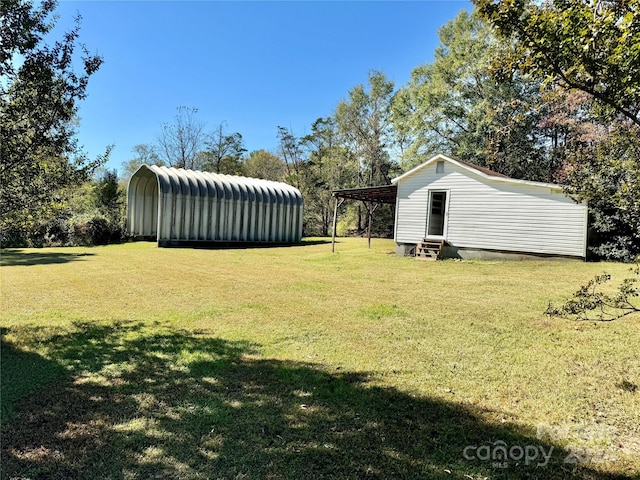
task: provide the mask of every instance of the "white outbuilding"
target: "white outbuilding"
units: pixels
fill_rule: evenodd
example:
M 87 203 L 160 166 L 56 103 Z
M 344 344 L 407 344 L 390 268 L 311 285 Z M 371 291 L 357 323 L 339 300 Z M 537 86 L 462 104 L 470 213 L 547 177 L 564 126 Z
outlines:
M 142 165 L 130 178 L 127 190 L 127 227 L 129 236 L 135 239 L 155 239 L 160 247 L 207 242 L 236 243 L 299 243 L 302 238 L 303 199 L 299 190 L 285 183 L 244 177 L 165 167 Z
M 496 256 L 503 254 L 524 256 L 528 255 L 585 258 L 587 249 L 587 206 L 576 202 L 565 195 L 560 185 L 513 179 L 484 168 L 442 155 L 438 155 L 393 180 L 391 188 L 396 187 L 395 228 L 394 236 L 399 254 L 410 254 L 427 242 L 440 242 L 443 255 L 465 258 Z

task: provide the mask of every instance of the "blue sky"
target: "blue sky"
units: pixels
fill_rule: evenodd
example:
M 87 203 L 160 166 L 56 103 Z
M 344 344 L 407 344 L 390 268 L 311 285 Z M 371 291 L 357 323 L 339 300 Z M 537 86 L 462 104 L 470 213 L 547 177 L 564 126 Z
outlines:
M 115 144 L 108 167 L 117 168 L 133 156 L 132 146 L 142 143 L 154 143 L 163 123 L 172 121 L 178 106 L 198 107 L 197 117 L 211 130 L 224 121 L 229 133 L 240 132 L 249 151 L 260 149 L 273 150 L 277 147 L 277 125 L 285 126 L 298 135 L 309 133 L 311 123 L 320 117 L 331 115 L 336 105 L 355 85 L 366 83 L 368 71 L 381 70 L 400 87 L 409 80 L 411 70 L 421 64 L 432 61 L 439 27 L 463 9 L 472 10 L 472 4 L 467 0 L 347 2 L 329 1 L 230 2 L 212 1 L 177 2 L 163 1 L 61 1 L 56 11 L 60 17 L 53 37 L 68 29 L 77 13 L 83 16 L 80 40 L 90 51 L 104 57 L 104 65 L 89 81 L 88 96 L 80 105 L 79 142 L 91 157 L 98 155 L 110 144 Z

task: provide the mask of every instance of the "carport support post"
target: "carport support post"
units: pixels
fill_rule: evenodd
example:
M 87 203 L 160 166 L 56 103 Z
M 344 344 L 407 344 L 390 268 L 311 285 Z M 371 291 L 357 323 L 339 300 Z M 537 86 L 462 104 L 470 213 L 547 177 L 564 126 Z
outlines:
M 335 251 L 335 240 L 337 228 L 337 214 L 339 206 L 344 202 L 344 198 L 338 198 L 336 195 L 336 199 L 334 207 L 333 225 L 332 242 L 332 253 L 336 252 Z
M 370 250 L 371 242 L 371 231 L 372 215 L 371 206 L 366 204 L 367 203 L 363 202 L 367 208 L 368 214 L 368 247 Z

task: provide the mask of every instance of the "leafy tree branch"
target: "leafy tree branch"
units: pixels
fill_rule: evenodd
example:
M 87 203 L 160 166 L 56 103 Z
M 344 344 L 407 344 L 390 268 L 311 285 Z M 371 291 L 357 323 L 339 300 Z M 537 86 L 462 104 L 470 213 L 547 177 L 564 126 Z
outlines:
M 98 71 L 103 62 L 102 57 L 90 54 L 79 41 L 80 17 L 76 18 L 76 25 L 53 44 L 45 44 L 43 36 L 53 28 L 54 22 L 47 20 L 56 6 L 55 1 L 45 1 L 35 6 L 31 0 L 7 0 L 0 3 L 0 27 L 2 44 L 0 50 L 0 239 L 4 245 L 22 244 L 59 211 L 66 199 L 69 187 L 78 186 L 89 179 L 97 167 L 106 162 L 110 149 L 94 160 L 88 159 L 78 146 L 76 136 L 78 102 L 86 97 L 89 77 Z M 80 73 L 73 68 L 79 63 L 82 67 Z M 22 59 L 21 63 L 13 61 L 18 57 Z
M 611 279 L 611 275 L 606 273 L 596 276 L 579 288 L 567 302 L 557 307 L 550 302 L 545 313 L 550 316 L 555 316 L 584 321 L 610 321 L 618 319 L 630 314 L 640 312 L 640 303 L 637 299 L 640 295 L 640 288 L 636 285 L 640 276 L 640 262 L 631 269 L 633 277 L 625 278 L 614 293 L 606 293 L 602 291 L 602 286 L 608 283 Z

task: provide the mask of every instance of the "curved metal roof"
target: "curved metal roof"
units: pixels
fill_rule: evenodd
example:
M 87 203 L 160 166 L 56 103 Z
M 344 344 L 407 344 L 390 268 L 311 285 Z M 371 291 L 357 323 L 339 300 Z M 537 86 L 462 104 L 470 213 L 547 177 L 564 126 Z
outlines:
M 149 171 L 157 177 L 159 190 L 164 193 L 169 193 L 202 197 L 209 197 L 243 199 L 256 198 L 274 203 L 286 203 L 302 205 L 303 199 L 299 190 L 292 186 L 285 183 L 259 179 L 237 176 L 151 165 L 142 165 L 132 176 L 130 181 L 137 177 L 148 176 Z

